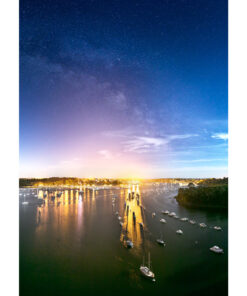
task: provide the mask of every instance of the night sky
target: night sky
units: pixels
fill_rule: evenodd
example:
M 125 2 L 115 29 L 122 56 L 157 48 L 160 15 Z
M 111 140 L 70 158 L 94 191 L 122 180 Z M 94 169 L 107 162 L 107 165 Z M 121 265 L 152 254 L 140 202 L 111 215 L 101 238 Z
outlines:
M 72 0 L 20 0 L 20 177 L 72 176 L 85 177 L 220 177 L 227 176 L 228 132 L 228 82 L 227 17 L 228 9 L 226 0 L 139 0 L 106 1 Z

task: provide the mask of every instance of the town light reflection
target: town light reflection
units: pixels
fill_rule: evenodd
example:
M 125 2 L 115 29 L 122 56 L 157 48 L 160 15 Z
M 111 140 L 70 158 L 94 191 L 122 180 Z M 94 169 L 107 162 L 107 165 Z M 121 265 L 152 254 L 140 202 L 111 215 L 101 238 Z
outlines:
M 145 224 L 144 226 L 143 213 L 143 209 L 141 196 L 139 188 L 139 185 L 132 185 L 125 191 L 124 214 L 123 221 L 123 225 L 120 239 L 124 243 L 128 239 L 132 241 L 136 247 L 140 247 L 143 242 L 144 230 Z

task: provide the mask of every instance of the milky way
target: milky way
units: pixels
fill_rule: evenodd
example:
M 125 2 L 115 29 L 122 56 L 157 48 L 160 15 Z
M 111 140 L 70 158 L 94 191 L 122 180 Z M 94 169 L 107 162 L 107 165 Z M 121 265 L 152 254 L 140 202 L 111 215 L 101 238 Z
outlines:
M 199 177 L 227 175 L 227 126 L 228 122 L 227 39 L 227 1 L 219 0 L 121 1 L 90 1 L 22 0 L 20 4 L 20 151 L 21 177 L 42 176 L 94 176 L 121 177 L 125 176 L 148 177 Z

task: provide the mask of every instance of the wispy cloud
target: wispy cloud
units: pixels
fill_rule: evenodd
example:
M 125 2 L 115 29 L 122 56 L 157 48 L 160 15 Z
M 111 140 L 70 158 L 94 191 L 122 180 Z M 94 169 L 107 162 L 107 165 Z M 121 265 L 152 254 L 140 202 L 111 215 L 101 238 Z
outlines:
M 121 156 L 121 153 L 116 153 L 109 151 L 111 150 L 104 149 L 103 150 L 99 150 L 98 153 L 99 154 L 105 159 L 111 159 L 115 158 L 115 159 Z
M 107 159 L 111 159 L 112 157 L 112 155 L 110 151 L 108 150 L 99 150 L 98 153 L 99 154 L 102 156 L 103 156 L 103 158 Z
M 229 159 L 225 158 L 205 158 L 203 159 L 194 159 L 178 160 L 174 161 L 174 162 L 179 163 L 195 163 L 210 162 L 226 161 Z
M 227 140 L 228 140 L 228 134 L 226 133 L 216 133 L 211 136 L 211 137 L 216 139 Z
M 182 135 L 171 135 L 164 137 L 157 137 L 137 136 L 133 137 L 127 141 L 123 142 L 125 148 L 124 149 L 125 152 L 136 152 L 141 153 L 158 150 L 161 146 L 165 146 L 166 145 L 172 141 L 176 140 L 189 138 L 198 135 L 192 134 L 186 134 Z
M 196 134 L 184 134 L 180 135 L 171 135 L 167 136 L 167 139 L 170 141 L 180 139 L 184 139 L 192 137 L 199 136 Z
M 124 150 L 126 152 L 138 152 L 140 153 L 149 151 L 150 149 L 154 150 L 163 145 L 167 144 L 168 142 L 167 140 L 163 138 L 143 137 L 134 137 L 134 138 L 124 142 L 125 143 L 123 143 L 125 147 Z

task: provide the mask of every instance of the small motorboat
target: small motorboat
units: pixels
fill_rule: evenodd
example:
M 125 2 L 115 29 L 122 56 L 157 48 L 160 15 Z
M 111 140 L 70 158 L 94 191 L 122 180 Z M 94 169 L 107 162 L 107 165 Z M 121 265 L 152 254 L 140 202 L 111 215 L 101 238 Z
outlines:
M 176 216 L 176 213 L 174 212 L 172 212 L 167 215 L 171 217 L 172 217 Z
M 118 216 L 118 220 L 121 220 L 122 219 L 121 216 Z
M 163 214 L 167 214 L 167 216 L 170 212 L 167 210 L 162 212 Z
M 126 244 L 127 248 L 133 248 L 134 245 L 132 241 L 130 240 L 126 240 Z
M 145 266 L 144 260 L 143 258 L 143 263 L 140 267 L 140 271 L 144 277 L 145 277 L 152 280 L 153 281 L 155 281 L 155 274 L 151 271 L 150 266 L 150 254 L 149 252 L 149 257 L 147 258 L 149 258 L 148 262 L 148 266 Z
M 182 235 L 183 233 L 183 231 L 179 229 L 179 230 L 176 231 L 176 233 Z
M 192 220 L 190 220 L 189 223 L 194 225 L 195 223 L 196 225 L 196 221 Z
M 160 219 L 161 224 L 162 223 L 166 223 L 166 220 L 164 219 Z
M 200 223 L 199 226 L 202 228 L 206 228 L 208 226 L 204 223 Z
M 222 228 L 219 226 L 214 226 L 214 229 L 218 231 L 222 231 Z
M 161 245 L 165 246 L 165 243 L 162 238 L 158 239 L 157 238 L 156 242 Z
M 28 205 L 29 203 L 29 202 L 25 200 L 25 193 L 24 196 L 24 202 L 23 200 L 22 205 Z
M 156 213 L 153 212 L 152 215 L 152 217 L 155 217 Z
M 115 215 L 118 215 L 120 213 L 117 211 L 116 210 Z
M 184 222 L 188 221 L 189 219 L 185 217 L 186 218 L 181 218 L 180 220 Z
M 221 249 L 221 248 L 217 246 L 214 246 L 210 248 L 210 252 L 211 251 L 218 254 L 223 254 L 223 249 Z

